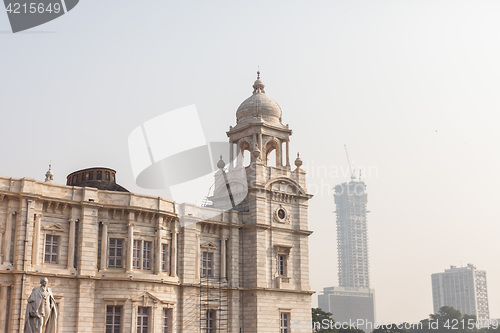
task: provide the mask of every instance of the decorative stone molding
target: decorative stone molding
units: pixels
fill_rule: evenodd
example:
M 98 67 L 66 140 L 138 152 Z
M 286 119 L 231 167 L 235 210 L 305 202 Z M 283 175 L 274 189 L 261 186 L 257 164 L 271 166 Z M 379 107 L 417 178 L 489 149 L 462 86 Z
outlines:
M 281 254 L 288 255 L 289 255 L 290 252 L 292 247 L 291 245 L 277 244 L 274 245 L 277 255 Z
M 57 232 L 64 232 L 65 230 L 65 229 L 61 224 L 57 223 L 52 223 L 50 224 L 42 227 L 42 228 L 44 231 Z
M 275 210 L 274 215 L 274 219 L 276 222 L 283 223 L 290 223 L 290 215 L 286 209 L 282 206 L 280 204 L 279 207 Z
M 219 248 L 213 243 L 211 242 L 206 242 L 199 246 L 202 248 L 206 250 L 215 251 Z

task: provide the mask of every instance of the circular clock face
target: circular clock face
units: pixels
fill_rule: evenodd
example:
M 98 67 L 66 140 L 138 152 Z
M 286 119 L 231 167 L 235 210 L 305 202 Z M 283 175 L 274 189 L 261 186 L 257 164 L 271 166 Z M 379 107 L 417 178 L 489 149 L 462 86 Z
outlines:
M 284 209 L 280 208 L 277 213 L 278 213 L 278 217 L 281 219 L 285 219 L 286 215 L 286 211 L 285 213 Z

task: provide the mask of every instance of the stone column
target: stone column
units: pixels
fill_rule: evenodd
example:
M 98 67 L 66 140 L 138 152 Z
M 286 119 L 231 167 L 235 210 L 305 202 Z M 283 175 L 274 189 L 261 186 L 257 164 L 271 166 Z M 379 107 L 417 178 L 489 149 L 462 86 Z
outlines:
M 161 271 L 162 253 L 162 244 L 161 229 L 162 221 L 163 217 L 159 216 L 157 218 L 156 234 L 155 249 L 155 265 L 154 272 L 155 274 L 159 274 L 162 270 Z
M 6 321 L 8 320 L 7 303 L 7 290 L 8 286 L 2 285 L 0 285 L 0 326 L 2 329 L 6 327 Z
M 9 208 L 6 215 L 5 231 L 4 244 L 4 249 L 3 254 L 4 252 L 3 262 L 10 262 L 10 255 L 12 236 L 12 222 L 16 213 Z
M 24 262 L 22 266 L 24 270 L 26 269 L 25 265 L 32 265 L 33 243 L 32 244 L 33 236 L 33 232 L 35 219 L 36 217 L 34 213 L 34 200 L 28 199 L 25 201 L 27 202 L 26 221 L 25 228 L 26 228 L 25 232 L 24 252 Z M 30 219 L 33 217 L 33 220 Z
M 177 230 L 174 229 L 172 233 L 171 250 L 171 267 L 170 276 L 176 277 L 177 275 L 177 241 L 178 236 L 177 234 Z
M 4 246 L 5 228 L 5 224 L 0 226 L 0 264 L 3 264 L 4 260 Z
M 71 218 L 71 219 L 68 220 L 69 224 L 69 232 L 68 251 L 68 255 L 67 268 L 70 269 L 74 268 L 75 248 L 75 236 L 76 232 L 75 227 L 75 220 Z
M 199 279 L 200 277 L 200 260 L 201 262 L 200 253 L 200 239 L 201 235 L 197 233 L 196 232 L 195 253 L 195 279 Z
M 134 226 L 132 220 L 131 222 L 130 215 L 129 216 L 128 230 L 127 247 L 127 257 L 126 264 L 127 272 L 130 273 L 133 271 L 133 230 Z M 134 216 L 132 212 L 128 214 L 132 214 L 132 216 Z
M 41 228 L 41 220 L 42 214 L 35 214 L 34 227 L 33 241 L 32 250 L 32 265 L 34 266 L 39 264 L 40 263 L 39 258 L 40 236 Z
M 258 136 L 258 144 L 259 150 L 260 150 L 262 154 L 264 154 L 263 149 L 263 138 L 262 133 L 259 133 Z M 261 158 L 264 159 L 264 157 Z
M 222 236 L 220 240 L 221 242 L 221 250 L 220 254 L 221 256 L 220 260 L 221 264 L 220 268 L 221 270 L 221 277 L 224 281 L 226 278 L 226 273 L 227 269 L 226 268 L 227 264 L 226 259 L 226 250 L 227 252 L 226 245 L 226 237 Z
M 108 248 L 108 225 L 109 225 L 108 221 L 105 221 L 101 223 L 103 223 L 101 239 L 101 256 L 100 267 L 101 271 L 106 271 L 107 269 Z
M 286 166 L 289 170 L 290 168 L 290 162 L 289 145 L 289 140 L 287 140 L 286 143 Z
M 234 156 L 234 145 L 232 141 L 230 141 L 229 144 L 230 149 L 229 152 L 229 162 L 230 166 L 231 166 L 235 165 L 233 164 Z
M 278 148 L 276 150 L 276 167 L 281 167 L 283 166 L 282 159 L 282 141 L 280 140 L 278 140 Z
M 238 142 L 236 143 L 237 147 L 237 167 L 242 167 L 243 163 L 243 157 L 242 159 L 241 149 Z

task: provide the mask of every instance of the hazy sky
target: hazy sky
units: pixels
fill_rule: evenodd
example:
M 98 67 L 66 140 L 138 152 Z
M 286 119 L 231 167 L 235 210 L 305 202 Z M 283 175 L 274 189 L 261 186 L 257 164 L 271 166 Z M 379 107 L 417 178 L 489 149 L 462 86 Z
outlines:
M 127 148 L 128 134 L 141 123 L 165 112 L 196 103 L 207 138 L 212 141 L 227 141 L 225 133 L 235 122 L 235 112 L 240 103 L 251 94 L 256 68 L 260 66 L 267 94 L 281 104 L 284 122 L 292 128 L 291 154 L 299 151 L 309 174 L 309 191 L 316 196 L 310 201 L 309 227 L 316 232 L 310 237 L 311 283 L 314 290 L 338 284 L 333 186 L 349 179 L 343 145 L 347 143 L 354 166 L 366 169 L 364 178 L 368 190 L 371 281 L 376 291 L 377 321 L 417 321 L 432 313 L 431 274 L 454 265 L 472 263 L 487 272 L 491 317 L 500 317 L 499 220 L 498 216 L 500 156 L 499 152 L 500 66 L 500 1 L 350 1 L 157 1 L 151 2 L 85 0 L 63 17 L 24 33 L 11 34 L 6 13 L 0 10 L 0 111 L 0 176 L 31 177 L 42 180 L 50 159 L 57 183 L 65 183 L 65 176 L 74 170 L 101 165 L 116 169 L 119 183 L 133 192 L 150 193 L 134 184 Z

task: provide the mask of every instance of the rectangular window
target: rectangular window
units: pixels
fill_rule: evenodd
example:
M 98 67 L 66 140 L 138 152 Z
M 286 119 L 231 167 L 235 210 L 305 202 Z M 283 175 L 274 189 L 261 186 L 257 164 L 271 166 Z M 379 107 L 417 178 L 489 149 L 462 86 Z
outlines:
M 79 236 L 80 232 L 79 225 L 80 225 L 79 220 L 76 220 L 75 223 L 75 234 L 74 253 L 74 260 L 73 264 L 74 268 L 78 269 L 79 255 L 78 256 L 79 242 Z
M 106 333 L 120 333 L 121 331 L 122 306 L 112 306 L 108 305 L 107 307 L 106 314 Z
M 59 236 L 51 235 L 46 235 L 45 250 L 45 263 L 56 264 L 58 264 L 59 242 Z
M 90 171 L 89 173 L 88 180 L 93 180 L 93 171 Z
M 109 239 L 108 263 L 108 267 L 111 268 L 123 268 L 123 248 L 124 240 L 122 239 L 118 239 L 113 238 Z
M 287 256 L 285 255 L 278 255 L 278 275 L 281 276 L 287 276 Z
M 213 310 L 207 310 L 206 316 L 207 320 L 206 326 L 207 330 L 206 332 L 209 333 L 215 333 L 216 331 L 216 324 L 215 311 Z
M 134 240 L 133 245 L 133 268 L 136 269 L 140 269 L 141 267 L 141 241 L 139 240 Z
M 102 171 L 97 171 L 97 180 L 102 180 Z
M 105 178 L 108 182 L 110 179 L 110 172 L 106 171 L 105 174 Z
M 168 333 L 172 332 L 170 330 L 171 325 L 170 323 L 171 313 L 171 309 L 164 309 L 163 312 L 163 333 Z
M 213 252 L 203 252 L 202 263 L 202 277 L 212 277 L 213 275 Z
M 151 270 L 151 258 L 152 242 L 150 241 L 144 241 L 143 244 L 143 262 L 142 269 L 147 270 Z
M 281 312 L 280 315 L 280 332 L 283 333 L 289 333 L 290 331 L 290 313 L 288 312 Z
M 149 331 L 149 318 L 150 308 L 148 307 L 138 307 L 137 328 L 137 333 L 148 333 Z
M 162 270 L 163 272 L 167 272 L 167 267 L 168 249 L 167 244 L 162 244 L 162 260 L 161 264 Z

